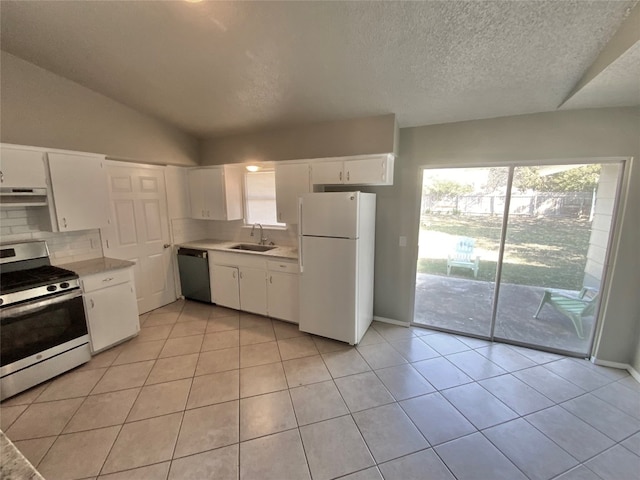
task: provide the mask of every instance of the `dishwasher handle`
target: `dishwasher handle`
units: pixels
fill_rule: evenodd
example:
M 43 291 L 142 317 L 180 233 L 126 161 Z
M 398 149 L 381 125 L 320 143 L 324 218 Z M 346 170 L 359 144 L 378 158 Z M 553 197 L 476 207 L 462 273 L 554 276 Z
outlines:
M 207 258 L 207 251 L 181 247 L 182 248 L 178 248 L 178 250 L 177 254 L 180 256 L 188 256 L 200 258 Z

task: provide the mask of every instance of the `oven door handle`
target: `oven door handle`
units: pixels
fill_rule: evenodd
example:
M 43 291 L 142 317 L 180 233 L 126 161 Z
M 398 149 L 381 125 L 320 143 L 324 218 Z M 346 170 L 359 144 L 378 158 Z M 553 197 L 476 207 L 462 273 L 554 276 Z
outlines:
M 0 314 L 3 319 L 8 318 L 14 318 L 22 315 L 25 313 L 34 313 L 45 309 L 49 306 L 53 304 L 73 299 L 82 295 L 82 289 L 76 289 L 72 291 L 50 296 L 14 306 L 9 306 L 2 310 L 0 310 Z

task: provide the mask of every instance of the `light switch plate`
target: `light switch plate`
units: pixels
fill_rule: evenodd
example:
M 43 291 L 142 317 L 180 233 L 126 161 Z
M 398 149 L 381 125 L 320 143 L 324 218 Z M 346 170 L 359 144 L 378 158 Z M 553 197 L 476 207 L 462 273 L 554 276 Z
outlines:
M 406 247 L 407 245 L 407 237 L 405 236 L 400 236 L 399 239 L 399 246 L 402 247 Z

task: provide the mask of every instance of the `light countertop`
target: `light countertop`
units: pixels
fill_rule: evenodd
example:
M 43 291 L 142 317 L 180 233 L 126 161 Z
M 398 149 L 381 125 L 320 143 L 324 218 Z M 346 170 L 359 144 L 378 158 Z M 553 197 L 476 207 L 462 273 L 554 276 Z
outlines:
M 2 454 L 0 457 L 0 478 L 10 479 L 31 480 L 45 480 L 36 470 L 33 466 L 5 435 L 1 430 L 0 432 L 0 450 Z
M 94 259 L 81 261 L 58 265 L 58 266 L 75 272 L 81 277 L 130 267 L 136 264 L 130 261 L 110 258 L 106 257 L 101 257 Z
M 283 259 L 298 260 L 298 251 L 296 247 L 281 246 L 277 246 L 273 249 L 265 252 L 259 252 L 240 250 L 236 250 L 229 248 L 240 243 L 247 243 L 249 242 L 229 241 L 225 241 L 213 239 L 203 239 L 194 241 L 182 243 L 176 246 L 182 247 L 206 250 L 222 251 L 226 252 L 251 255 L 256 255 L 264 257 L 270 257 Z

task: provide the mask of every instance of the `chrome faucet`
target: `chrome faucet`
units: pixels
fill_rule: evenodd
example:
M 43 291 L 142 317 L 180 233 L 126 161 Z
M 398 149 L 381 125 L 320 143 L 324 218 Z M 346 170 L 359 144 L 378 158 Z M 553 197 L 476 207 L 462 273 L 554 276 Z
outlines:
M 252 227 L 252 229 L 250 235 L 252 237 L 254 236 L 254 232 L 256 225 L 259 226 L 260 230 L 260 239 L 258 243 L 260 245 L 266 245 L 267 237 L 264 236 L 263 231 L 263 226 L 259 223 L 255 223 Z

